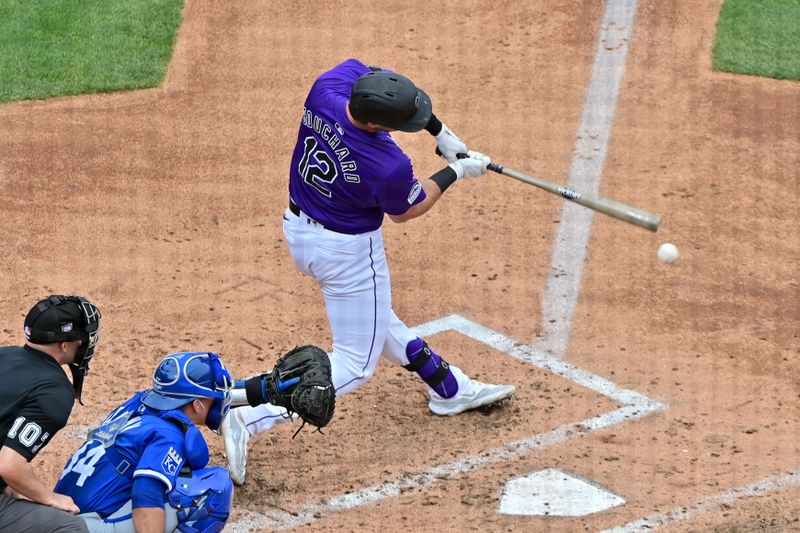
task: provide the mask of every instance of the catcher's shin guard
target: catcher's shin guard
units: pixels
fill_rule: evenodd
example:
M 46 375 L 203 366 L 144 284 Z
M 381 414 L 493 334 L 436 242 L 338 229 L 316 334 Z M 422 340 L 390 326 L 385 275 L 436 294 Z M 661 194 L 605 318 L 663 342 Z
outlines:
M 420 338 L 416 338 L 407 344 L 406 353 L 410 364 L 403 366 L 407 370 L 417 373 L 438 395 L 444 398 L 452 398 L 458 391 L 458 383 L 447 362 L 445 361 L 429 347 L 427 343 Z

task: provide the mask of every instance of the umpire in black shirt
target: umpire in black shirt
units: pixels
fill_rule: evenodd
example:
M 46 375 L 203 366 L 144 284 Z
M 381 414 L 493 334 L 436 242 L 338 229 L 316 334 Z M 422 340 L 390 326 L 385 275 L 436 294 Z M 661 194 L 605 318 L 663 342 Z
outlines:
M 80 296 L 54 295 L 40 301 L 29 311 L 24 321 L 25 346 L 0 347 L 0 360 L 5 378 L 0 391 L 0 532 L 88 532 L 85 522 L 73 514 L 80 511 L 70 497 L 53 492 L 38 479 L 30 464 L 32 459 L 67 422 L 75 399 L 80 400 L 83 380 L 99 339 L 100 325 L 100 311 L 87 299 Z M 72 385 L 60 365 L 68 365 L 72 375 Z

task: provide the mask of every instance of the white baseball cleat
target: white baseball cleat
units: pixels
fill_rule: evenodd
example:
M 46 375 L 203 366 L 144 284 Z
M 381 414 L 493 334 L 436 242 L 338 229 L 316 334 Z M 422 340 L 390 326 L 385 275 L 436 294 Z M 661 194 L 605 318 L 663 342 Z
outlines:
M 429 404 L 429 408 L 434 414 L 442 416 L 452 416 L 465 411 L 489 405 L 502 400 L 512 397 L 516 391 L 515 387 L 511 385 L 498 385 L 488 384 L 475 380 L 470 380 L 464 391 L 460 391 L 456 396 L 448 399 L 442 398 L 437 395 L 432 395 Z
M 244 423 L 237 409 L 231 409 L 220 427 L 220 431 L 224 439 L 225 450 L 225 454 L 228 464 L 228 469 L 232 480 L 235 484 L 240 486 L 244 484 L 246 475 L 246 466 L 248 447 L 248 443 L 251 436 Z

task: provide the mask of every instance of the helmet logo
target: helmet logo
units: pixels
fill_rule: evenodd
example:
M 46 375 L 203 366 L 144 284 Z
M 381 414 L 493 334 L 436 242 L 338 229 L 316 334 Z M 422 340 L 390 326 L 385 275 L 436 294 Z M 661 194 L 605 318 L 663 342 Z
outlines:
M 180 375 L 179 365 L 176 359 L 172 357 L 167 357 L 162 362 L 157 369 L 153 378 L 153 387 L 160 391 L 165 386 L 169 386 L 178 382 Z
M 61 329 L 62 332 L 67 333 L 71 332 L 73 329 L 73 324 L 71 323 L 66 323 L 68 324 L 63 324 L 60 329 Z

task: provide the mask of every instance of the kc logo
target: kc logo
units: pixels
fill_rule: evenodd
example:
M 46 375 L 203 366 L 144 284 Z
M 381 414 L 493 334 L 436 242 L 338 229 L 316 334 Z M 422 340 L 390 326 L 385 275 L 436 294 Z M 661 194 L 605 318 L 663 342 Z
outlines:
M 178 471 L 179 467 L 183 461 L 182 457 L 181 457 L 173 447 L 170 447 L 162 462 L 162 468 L 167 474 L 171 475 L 175 475 Z

